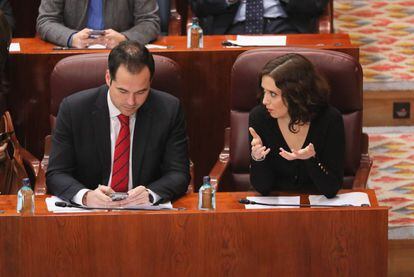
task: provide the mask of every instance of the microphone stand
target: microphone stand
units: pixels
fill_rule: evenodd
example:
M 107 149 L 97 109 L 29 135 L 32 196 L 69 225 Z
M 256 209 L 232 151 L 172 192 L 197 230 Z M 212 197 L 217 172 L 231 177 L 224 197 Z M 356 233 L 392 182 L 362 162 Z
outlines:
M 241 199 L 240 198 L 239 203 L 243 204 L 260 205 L 268 206 L 272 206 L 279 207 L 277 206 L 288 207 L 359 207 L 350 204 L 338 205 L 333 205 L 313 204 L 275 204 L 263 203 L 250 200 L 246 199 Z M 369 205 L 367 204 L 362 204 L 361 207 L 369 207 Z

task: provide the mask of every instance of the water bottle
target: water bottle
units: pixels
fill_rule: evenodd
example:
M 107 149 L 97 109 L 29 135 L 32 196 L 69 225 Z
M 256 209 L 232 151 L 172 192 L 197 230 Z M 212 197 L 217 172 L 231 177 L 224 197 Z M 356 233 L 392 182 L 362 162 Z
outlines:
M 209 176 L 204 176 L 203 179 L 203 185 L 200 187 L 199 192 L 199 210 L 213 210 L 216 208 L 215 193 L 216 193 L 214 187 L 211 185 Z
M 33 215 L 35 207 L 34 196 L 33 190 L 31 189 L 30 182 L 29 178 L 24 178 L 22 181 L 22 186 L 20 190 L 18 191 L 17 196 L 17 212 L 23 215 Z
M 193 17 L 192 20 L 192 24 L 188 27 L 187 32 L 187 48 L 203 48 L 203 31 L 199 24 L 199 21 L 197 17 Z

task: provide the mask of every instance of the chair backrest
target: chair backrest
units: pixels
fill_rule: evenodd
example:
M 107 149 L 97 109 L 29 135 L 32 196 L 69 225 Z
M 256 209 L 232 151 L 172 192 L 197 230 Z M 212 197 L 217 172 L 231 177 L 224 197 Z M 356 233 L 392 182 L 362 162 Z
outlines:
M 51 92 L 50 113 L 51 127 L 53 130 L 54 124 L 54 120 L 57 114 L 61 101 L 67 96 L 79 91 L 100 86 L 105 84 L 105 74 L 107 67 L 108 53 L 94 53 L 92 54 L 86 54 L 70 56 L 59 61 L 54 68 L 51 75 Z M 151 86 L 152 88 L 167 92 L 179 98 L 182 90 L 182 77 L 181 70 L 178 64 L 169 58 L 157 55 L 153 55 L 155 63 L 155 70 Z
M 352 182 L 360 163 L 361 155 L 362 125 L 362 109 L 363 105 L 362 94 L 362 72 L 361 65 L 352 57 L 343 53 L 326 50 L 291 48 L 286 47 L 278 49 L 260 49 L 247 51 L 240 55 L 235 62 L 232 69 L 231 79 L 230 144 L 231 189 L 238 190 L 247 190 L 251 189 L 249 177 L 250 149 L 248 139 L 248 120 L 249 112 L 258 102 L 256 96 L 259 90 L 259 73 L 266 62 L 273 58 L 289 53 L 298 53 L 308 58 L 315 66 L 320 73 L 325 76 L 331 88 L 330 103 L 342 113 L 344 121 L 346 146 L 344 176 L 344 188 L 352 187 Z

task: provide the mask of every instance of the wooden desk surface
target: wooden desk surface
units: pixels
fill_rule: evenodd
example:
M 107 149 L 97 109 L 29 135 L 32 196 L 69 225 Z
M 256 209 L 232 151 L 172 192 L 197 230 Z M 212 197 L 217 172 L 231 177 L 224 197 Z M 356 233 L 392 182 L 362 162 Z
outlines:
M 260 194 L 253 192 L 218 192 L 216 198 L 216 208 L 215 212 L 243 212 L 260 211 L 262 210 L 246 210 L 243 205 L 238 202 L 240 198 L 245 198 L 248 196 L 259 196 Z M 205 213 L 205 211 L 198 211 L 198 193 L 192 193 L 184 196 L 173 203 L 173 207 L 178 207 L 185 208 L 185 210 L 179 211 L 132 211 L 124 212 L 114 211 L 110 212 L 104 211 L 105 212 L 79 213 L 83 215 L 102 214 L 123 214 L 127 213 L 150 214 L 164 213 L 162 214 L 175 213 Z M 17 195 L 0 195 L 0 210 L 4 211 L 0 216 L 21 216 L 16 211 Z M 54 215 L 61 215 L 50 213 L 47 209 L 45 199 L 51 195 L 35 196 L 35 216 Z M 357 191 L 367 193 L 370 200 L 371 206 L 369 209 L 375 208 L 384 209 L 388 209 L 385 207 L 379 207 L 374 190 L 366 189 L 360 189 L 356 190 L 341 190 L 340 193 L 354 192 Z M 352 208 L 353 209 L 367 209 L 367 207 L 338 207 L 333 208 L 316 208 L 319 209 L 339 210 Z M 278 209 L 296 211 L 294 210 L 309 211 L 317 209 L 315 208 L 300 207 L 302 208 L 282 208 Z M 301 194 L 301 204 L 309 204 L 308 195 L 306 194 Z M 293 193 L 277 193 L 272 196 L 296 196 L 299 194 Z M 65 215 L 73 215 L 72 213 L 68 214 L 62 214 Z
M 0 216 L 0 276 L 209 276 L 387 276 L 387 207 L 367 207 L 246 210 L 235 201 L 251 193 L 217 193 L 217 211 L 209 212 L 195 210 L 197 193 L 176 201 L 175 206 L 187 207 L 187 211 L 130 212 L 111 212 L 67 214 L 49 214 L 44 207 L 44 198 L 37 198 L 36 216 L 17 216 L 15 210 L 16 196 L 0 196 L 0 209 L 6 209 L 6 213 Z M 372 202 L 376 203 L 373 191 L 368 191 Z
M 200 184 L 202 177 L 207 174 L 214 164 L 223 146 L 224 129 L 229 126 L 230 102 L 230 83 L 231 69 L 236 58 L 243 52 L 254 47 L 226 48 L 221 45 L 221 41 L 235 36 L 205 36 L 205 49 L 186 49 L 186 38 L 182 36 L 167 36 L 159 39 L 156 44 L 173 46 L 169 49 L 151 50 L 155 54 L 166 56 L 176 61 L 181 66 L 184 86 L 181 99 L 186 116 L 191 158 L 195 164 L 195 184 Z M 104 52 L 109 50 L 53 50 L 53 45 L 36 38 L 22 38 L 12 40 L 20 43 L 21 51 L 10 53 L 10 71 L 11 91 L 8 96 L 9 103 L 14 121 L 16 132 L 21 144 L 38 157 L 42 157 L 44 137 L 50 133 L 49 122 L 50 84 L 49 78 L 55 64 L 61 59 L 72 55 L 97 52 Z M 309 48 L 328 49 L 346 53 L 358 59 L 359 55 L 359 48 L 351 45 L 348 34 L 316 34 L 312 35 L 287 35 L 287 46 L 300 46 Z
M 293 34 L 287 36 L 286 46 L 291 47 L 320 48 L 318 49 L 333 49 L 337 50 L 342 49 L 346 51 L 352 50 L 355 53 L 350 55 L 359 58 L 353 54 L 358 55 L 358 48 L 350 43 L 349 34 Z M 183 52 L 193 51 L 197 52 L 210 51 L 244 51 L 257 48 L 258 47 L 224 47 L 221 43 L 226 40 L 231 39 L 235 39 L 236 35 L 219 35 L 215 36 L 204 36 L 204 48 L 200 49 L 188 49 L 186 46 L 186 36 L 171 36 L 161 37 L 152 44 L 168 46 L 170 47 L 167 49 L 151 49 L 151 52 L 157 53 L 176 52 Z M 54 50 L 55 45 L 44 41 L 37 37 L 32 38 L 14 38 L 12 42 L 18 42 L 21 48 L 21 52 L 12 52 L 11 55 L 28 54 L 61 54 L 62 52 L 74 54 L 86 53 L 105 52 L 110 51 L 105 49 L 82 49 L 60 50 Z

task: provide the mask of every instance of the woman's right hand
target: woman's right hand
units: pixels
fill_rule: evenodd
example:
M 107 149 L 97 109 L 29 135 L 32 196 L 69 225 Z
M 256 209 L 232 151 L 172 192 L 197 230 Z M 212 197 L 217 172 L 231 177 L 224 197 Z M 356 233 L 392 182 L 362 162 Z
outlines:
M 249 131 L 253 138 L 251 142 L 251 155 L 253 159 L 254 160 L 259 161 L 263 160 L 270 151 L 272 149 L 264 147 L 260 137 L 252 127 L 249 127 Z

